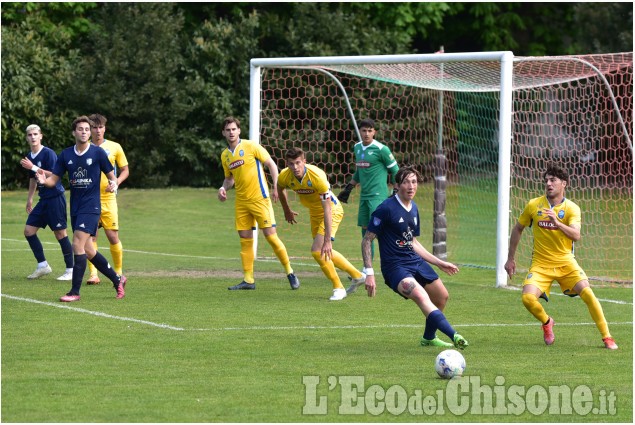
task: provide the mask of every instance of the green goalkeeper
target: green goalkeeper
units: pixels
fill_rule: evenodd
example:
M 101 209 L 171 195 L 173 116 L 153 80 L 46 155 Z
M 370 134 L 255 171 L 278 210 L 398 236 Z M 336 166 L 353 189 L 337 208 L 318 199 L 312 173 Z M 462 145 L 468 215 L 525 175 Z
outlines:
M 390 149 L 382 143 L 374 139 L 376 133 L 375 124 L 372 119 L 365 119 L 359 122 L 359 129 L 362 140 L 354 145 L 354 150 L 356 169 L 351 180 L 337 196 L 342 203 L 347 203 L 351 192 L 359 182 L 361 189 L 358 214 L 358 224 L 362 229 L 362 239 L 366 231 L 371 215 L 380 204 L 389 197 L 388 180 L 389 173 L 391 184 L 395 185 L 395 177 L 398 171 L 399 167 Z M 353 283 L 347 290 L 348 294 L 356 291 L 357 285 Z M 371 247 L 371 253 L 374 258 L 374 243 Z M 393 189 L 393 195 L 397 189 Z

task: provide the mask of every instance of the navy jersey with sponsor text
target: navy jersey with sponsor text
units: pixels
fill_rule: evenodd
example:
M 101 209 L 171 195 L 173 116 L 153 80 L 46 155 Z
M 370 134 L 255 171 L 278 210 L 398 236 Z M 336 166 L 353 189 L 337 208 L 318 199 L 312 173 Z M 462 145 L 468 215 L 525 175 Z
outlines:
M 52 172 L 61 178 L 65 172 L 68 172 L 71 196 L 70 197 L 71 216 L 76 216 L 79 214 L 101 214 L 100 189 L 100 185 L 101 173 L 107 174 L 114 169 L 108 158 L 107 153 L 101 148 L 91 144 L 82 154 L 78 154 L 74 146 L 70 147 L 63 150 L 58 157 L 58 160 Z
M 397 266 L 402 266 L 408 264 L 418 264 L 422 259 L 412 248 L 412 240 L 420 234 L 420 223 L 417 205 L 412 200 L 409 209 L 405 208 L 397 196 L 391 196 L 379 205 L 372 214 L 367 230 L 376 234 L 379 244 L 382 271 Z

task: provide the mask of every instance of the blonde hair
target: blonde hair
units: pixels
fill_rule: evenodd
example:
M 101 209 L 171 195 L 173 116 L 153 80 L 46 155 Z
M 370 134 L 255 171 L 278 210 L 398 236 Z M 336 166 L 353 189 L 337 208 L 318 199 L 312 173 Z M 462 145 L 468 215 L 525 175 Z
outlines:
M 33 130 L 37 130 L 40 133 L 42 133 L 41 129 L 38 125 L 34 124 L 32 124 L 27 127 L 26 128 L 26 133 L 28 133 Z

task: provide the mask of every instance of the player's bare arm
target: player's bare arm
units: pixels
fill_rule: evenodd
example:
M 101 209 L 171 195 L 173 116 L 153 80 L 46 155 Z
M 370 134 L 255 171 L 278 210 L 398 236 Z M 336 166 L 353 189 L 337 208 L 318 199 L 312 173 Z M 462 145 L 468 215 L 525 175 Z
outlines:
M 453 275 L 459 272 L 459 268 L 455 264 L 441 260 L 432 254 L 426 249 L 420 243 L 416 238 L 413 238 L 413 247 L 414 251 L 428 263 L 436 266 L 443 271 L 449 275 Z
M 271 176 L 273 184 L 271 198 L 273 202 L 277 202 L 279 198 L 278 189 L 277 191 L 278 183 L 278 170 L 277 166 L 273 160 L 273 159 L 269 158 L 268 160 L 264 162 L 264 165 L 268 170 Z
M 31 170 L 36 171 L 41 168 L 36 166 L 32 163 L 33 162 L 26 157 L 20 161 L 20 162 L 24 169 Z M 44 170 L 45 175 L 46 177 L 51 176 L 52 172 L 48 170 Z
M 524 229 L 523 225 L 517 222 L 512 230 L 509 243 L 508 256 L 507 262 L 506 262 L 504 267 L 511 281 L 513 275 L 516 273 L 515 253 L 522 235 Z
M 324 224 L 325 230 L 324 241 L 321 250 L 321 255 L 324 259 L 329 260 L 332 256 L 332 243 L 331 239 L 332 225 L 332 208 L 330 198 L 330 191 L 324 194 L 320 194 L 321 202 L 323 208 L 324 214 Z
M 581 238 L 580 227 L 577 223 L 571 226 L 567 225 L 559 220 L 558 219 L 555 212 L 553 210 L 545 208 L 542 213 L 547 216 L 552 223 L 570 239 L 575 242 L 579 241 Z
M 234 180 L 233 176 L 230 176 L 225 178 L 221 187 L 219 188 L 217 196 L 218 198 L 221 202 L 225 202 L 227 199 L 227 191 L 233 187 L 234 185 Z
M 285 215 L 285 219 L 288 223 L 292 224 L 296 224 L 298 222 L 294 219 L 298 214 L 298 213 L 290 209 L 286 192 L 285 188 L 284 188 L 279 185 L 277 185 L 277 191 L 279 195 L 279 199 Z
M 45 170 L 39 168 L 36 172 L 36 179 L 38 183 L 42 184 L 47 187 L 54 187 L 59 181 L 60 177 L 50 172 L 47 177 Z
M 372 261 L 371 248 L 373 240 L 376 238 L 376 234 L 367 230 L 362 241 L 362 252 L 364 268 L 364 272 L 366 275 L 365 287 L 367 291 L 368 297 L 374 297 L 376 292 L 376 285 L 375 280 L 374 271 L 372 267 Z
M 119 167 L 119 173 L 117 176 L 117 185 L 120 186 L 129 176 L 129 165 L 125 165 L 127 166 Z

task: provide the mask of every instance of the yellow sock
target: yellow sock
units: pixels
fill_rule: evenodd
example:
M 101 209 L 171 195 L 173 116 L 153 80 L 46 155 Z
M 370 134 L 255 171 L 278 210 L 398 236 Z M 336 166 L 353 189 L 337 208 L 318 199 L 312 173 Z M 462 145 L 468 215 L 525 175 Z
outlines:
M 312 255 L 317 263 L 319 264 L 324 274 L 332 283 L 334 289 L 344 288 L 341 281 L 335 269 L 334 263 L 330 260 L 324 260 L 319 251 L 312 251 Z
M 527 293 L 522 295 L 522 301 L 526 309 L 538 320 L 544 325 L 549 319 L 549 317 L 535 295 Z
M 334 266 L 341 270 L 345 272 L 350 276 L 355 279 L 359 278 L 362 276 L 360 271 L 353 266 L 347 259 L 336 250 L 332 250 L 332 254 L 331 258 Z
M 254 260 L 255 258 L 253 246 L 253 238 L 240 238 L 241 248 L 240 254 L 242 262 L 244 277 L 244 281 L 248 283 L 254 283 Z
M 594 294 L 594 293 L 590 287 L 585 287 L 579 295 L 586 304 L 593 320 L 595 323 L 603 338 L 611 337 L 605 317 L 600 303 Z
M 271 246 L 277 258 L 283 266 L 287 275 L 294 272 L 291 267 L 289 258 L 287 252 L 286 248 L 282 241 L 278 237 L 275 233 L 265 237 L 267 241 Z
M 118 243 L 110 246 L 110 250 L 113 261 L 113 267 L 116 273 L 120 275 L 122 274 L 123 264 L 123 252 L 122 243 L 118 241 Z
M 93 262 L 88 261 L 89 275 L 90 276 L 98 276 L 98 271 L 96 267 L 91 263 Z M 93 241 L 93 245 L 96 252 L 98 248 L 97 243 L 96 241 Z

